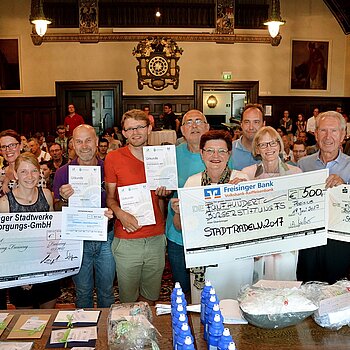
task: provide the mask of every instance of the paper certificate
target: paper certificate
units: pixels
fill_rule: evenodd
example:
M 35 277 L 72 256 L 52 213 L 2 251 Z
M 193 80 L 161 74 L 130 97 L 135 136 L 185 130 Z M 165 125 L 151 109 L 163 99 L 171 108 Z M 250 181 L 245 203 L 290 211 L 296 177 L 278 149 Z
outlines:
M 69 184 L 73 187 L 74 193 L 69 199 L 69 207 L 90 207 L 101 208 L 101 170 L 100 166 L 81 166 L 69 165 Z
M 84 208 L 66 207 L 62 207 L 62 227 L 61 238 L 69 240 L 75 240 L 77 239 L 82 240 L 107 241 L 107 234 L 108 218 L 104 214 L 107 208 Z
M 129 186 L 118 187 L 118 191 L 120 204 L 121 209 L 133 215 L 137 220 L 139 226 L 143 226 L 155 224 L 155 217 L 154 213 L 152 200 L 150 191 L 146 183 L 142 184 L 138 184 Z
M 0 214 L 0 289 L 36 283 L 52 281 L 78 273 L 81 265 L 83 248 L 83 241 L 61 239 L 61 212 L 36 212 L 32 213 L 12 213 Z
M 166 145 L 162 146 L 148 146 L 143 148 L 144 159 L 146 178 L 149 189 L 154 190 L 161 186 L 165 186 L 167 190 L 177 190 L 178 184 L 176 158 L 175 145 Z
M 180 201 L 181 219 L 185 253 L 186 266 L 191 267 L 214 264 L 257 256 L 272 254 L 301 249 L 327 244 L 325 209 L 326 209 L 325 181 L 328 175 L 328 169 L 255 181 L 243 182 L 236 185 L 221 185 L 191 188 L 182 188 L 178 190 Z
M 340 185 L 327 190 L 328 198 L 328 238 L 349 242 L 350 242 L 350 185 Z

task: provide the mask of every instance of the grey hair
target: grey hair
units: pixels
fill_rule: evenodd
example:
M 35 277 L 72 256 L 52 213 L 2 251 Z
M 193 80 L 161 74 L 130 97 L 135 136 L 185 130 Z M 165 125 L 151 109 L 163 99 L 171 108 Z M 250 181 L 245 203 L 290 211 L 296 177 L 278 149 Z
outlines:
M 341 127 L 341 130 L 345 131 L 346 129 L 346 123 L 345 119 L 342 114 L 339 113 L 335 111 L 328 111 L 320 113 L 316 118 L 316 121 L 315 126 L 317 130 L 318 128 L 322 118 L 323 119 L 327 117 L 332 117 L 338 120 Z

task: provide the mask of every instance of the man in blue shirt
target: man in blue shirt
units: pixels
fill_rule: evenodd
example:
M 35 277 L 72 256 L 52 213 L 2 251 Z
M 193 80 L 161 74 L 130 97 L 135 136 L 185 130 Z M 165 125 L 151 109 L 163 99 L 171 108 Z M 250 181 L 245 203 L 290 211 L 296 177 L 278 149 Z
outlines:
M 326 181 L 326 188 L 329 188 L 350 182 L 350 157 L 342 153 L 341 146 L 346 130 L 346 124 L 345 120 L 341 114 L 334 111 L 328 111 L 318 115 L 316 119 L 316 126 L 315 135 L 319 148 L 318 152 L 308 156 L 304 157 L 298 161 L 298 165 L 304 172 L 328 168 L 330 174 Z M 321 281 L 333 284 L 338 280 L 349 276 L 350 268 L 350 243 L 329 239 L 327 245 L 308 249 L 300 250 L 298 262 L 297 275 L 298 280 L 305 281 Z
M 209 125 L 204 115 L 198 110 L 189 110 L 184 116 L 182 122 L 181 131 L 186 141 L 178 146 L 176 148 L 178 179 L 178 187 L 182 188 L 187 180 L 190 176 L 205 170 L 205 166 L 200 155 L 200 150 L 199 146 L 201 136 L 209 130 Z M 166 229 L 168 256 L 172 271 L 174 282 L 180 282 L 184 294 L 190 292 L 190 281 L 189 272 L 186 268 L 183 244 L 182 232 L 175 228 L 173 222 L 174 213 L 169 202 L 168 213 L 166 224 Z M 177 198 L 177 192 L 173 195 Z
M 231 157 L 233 169 L 237 170 L 241 170 L 246 167 L 254 164 L 258 162 L 258 160 L 254 158 L 251 152 L 252 150 L 252 143 L 255 135 L 259 129 L 265 125 L 264 118 L 264 112 L 262 106 L 258 104 L 247 104 L 243 110 L 241 124 L 242 132 L 242 136 L 237 140 L 233 142 Z

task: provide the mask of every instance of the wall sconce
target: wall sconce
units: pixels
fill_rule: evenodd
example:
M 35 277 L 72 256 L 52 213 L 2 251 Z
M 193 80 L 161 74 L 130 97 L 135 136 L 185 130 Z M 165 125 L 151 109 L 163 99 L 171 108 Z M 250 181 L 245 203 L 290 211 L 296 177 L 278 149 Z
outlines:
M 207 100 L 208 101 L 206 101 L 209 108 L 215 108 L 218 102 L 217 98 L 213 95 L 210 95 Z
M 47 25 L 52 23 L 52 21 L 46 18 L 43 11 L 43 5 L 42 0 L 32 0 L 31 5 L 31 13 L 29 19 L 31 23 L 35 25 L 35 29 L 37 34 L 41 37 L 44 36 L 47 30 Z
M 268 26 L 268 29 L 271 37 L 274 38 L 278 35 L 279 31 L 279 25 L 283 25 L 287 22 L 281 18 L 280 9 L 280 1 L 278 0 L 272 0 L 271 3 L 271 13 L 270 18 L 263 24 Z

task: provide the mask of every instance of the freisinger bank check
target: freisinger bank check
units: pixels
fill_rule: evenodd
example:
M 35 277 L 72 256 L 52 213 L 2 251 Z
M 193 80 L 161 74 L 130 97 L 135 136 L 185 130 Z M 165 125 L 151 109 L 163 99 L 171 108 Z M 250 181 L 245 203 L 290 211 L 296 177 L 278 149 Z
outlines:
M 187 267 L 204 266 L 241 259 L 302 249 L 323 245 L 327 244 L 326 219 L 326 198 L 325 181 L 328 176 L 328 169 L 274 178 L 244 182 L 234 185 L 227 184 L 202 187 L 182 188 L 178 190 L 180 202 L 181 219 L 186 263 Z

